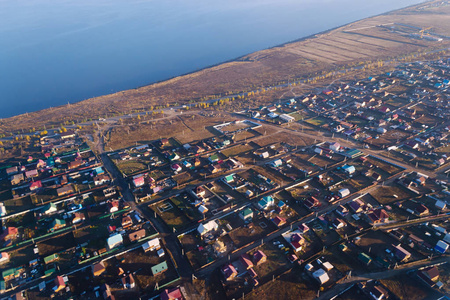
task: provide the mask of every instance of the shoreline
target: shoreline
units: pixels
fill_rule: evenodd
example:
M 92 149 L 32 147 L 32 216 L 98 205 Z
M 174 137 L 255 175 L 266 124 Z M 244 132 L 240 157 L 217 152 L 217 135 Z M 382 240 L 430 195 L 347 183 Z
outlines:
M 181 77 L 188 76 L 213 68 L 229 63 L 246 61 L 242 59 L 244 58 L 258 52 L 279 48 L 283 47 L 287 45 L 303 41 L 314 38 L 318 36 L 326 34 L 340 28 L 344 28 L 347 26 L 372 18 L 385 15 L 417 6 L 419 6 L 429 2 L 433 2 L 433 0 L 425 0 L 418 4 L 414 4 L 401 8 L 392 10 L 382 13 L 359 19 L 334 27 L 292 40 L 279 44 L 247 53 L 229 60 L 222 61 L 195 69 L 191 71 L 154 81 L 141 85 L 122 90 L 111 92 L 77 100 L 72 102 L 68 101 L 68 104 L 73 105 L 81 103 L 81 102 L 118 93 L 135 90 L 148 87 L 170 81 Z M 0 117 L 0 121 L 1 121 L 16 117 L 25 116 L 47 110 L 51 110 L 55 108 L 65 107 L 67 103 L 55 106 L 50 106 L 40 109 L 22 113 L 4 117 Z
M 358 45 L 350 45 L 347 52 L 342 52 L 342 49 L 322 54 L 322 59 L 317 60 L 308 58 L 308 52 L 303 53 L 305 46 L 311 55 L 315 55 L 316 51 L 323 52 L 321 47 L 315 48 L 308 45 L 327 42 L 329 47 L 334 47 L 330 41 L 351 38 L 342 29 L 352 25 L 368 26 L 378 30 L 377 25 L 395 21 L 405 17 L 412 18 L 423 15 L 422 11 L 414 10 L 428 3 L 438 3 L 437 0 L 429 0 L 424 2 L 352 22 L 262 50 L 243 55 L 237 58 L 166 79 L 133 88 L 86 99 L 71 103 L 13 116 L 0 119 L 0 134 L 19 130 L 59 126 L 67 121 L 76 123 L 105 116 L 118 116 L 130 113 L 134 111 L 161 109 L 163 105 L 185 104 L 228 94 L 253 90 L 257 86 L 270 86 L 292 77 L 299 78 L 319 73 L 374 60 L 401 57 L 407 54 L 435 49 L 436 46 L 422 40 L 406 41 L 409 37 L 397 36 L 399 40 L 397 45 L 378 46 L 376 51 L 362 43 Z M 293 50 L 297 52 L 293 58 L 287 61 L 279 61 L 287 54 L 292 55 Z M 439 16 L 433 8 L 424 12 L 431 16 Z M 333 56 L 348 56 L 355 53 L 351 59 L 334 59 Z M 360 50 L 368 52 L 359 56 Z M 418 25 L 413 20 L 412 25 Z

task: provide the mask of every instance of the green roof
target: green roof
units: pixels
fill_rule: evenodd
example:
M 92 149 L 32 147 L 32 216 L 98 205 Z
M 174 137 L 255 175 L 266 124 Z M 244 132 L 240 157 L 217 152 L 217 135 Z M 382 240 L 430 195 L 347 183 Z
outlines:
M 65 220 L 61 219 L 55 219 L 54 222 L 55 224 L 62 225 L 66 225 L 66 224 Z
M 218 155 L 214 154 L 212 155 L 208 158 L 212 161 L 218 160 L 219 159 Z
M 2 278 L 4 278 L 12 275 L 13 273 L 14 275 L 14 268 L 10 269 L 9 269 L 2 272 Z
M 166 261 L 163 262 L 152 267 L 151 268 L 153 276 L 154 276 L 162 272 L 163 272 L 168 269 L 168 266 Z
M 47 270 L 44 272 L 45 277 L 46 276 L 48 276 L 54 273 L 56 270 L 55 268 L 52 268 Z
M 45 265 L 46 264 L 52 262 L 59 259 L 58 253 L 57 255 L 56 253 L 51 255 L 50 255 L 44 258 Z
M 245 208 L 245 209 L 241 211 L 241 213 L 244 217 L 249 215 L 253 214 L 253 211 L 249 208 Z
M 233 174 L 232 174 L 225 176 L 225 180 L 228 182 L 230 182 L 234 181 L 234 179 Z
M 2 276 L 3 278 L 8 277 L 12 275 L 15 275 L 13 276 L 17 277 L 22 269 L 22 267 L 15 267 L 17 268 L 12 268 L 4 271 L 2 272 Z

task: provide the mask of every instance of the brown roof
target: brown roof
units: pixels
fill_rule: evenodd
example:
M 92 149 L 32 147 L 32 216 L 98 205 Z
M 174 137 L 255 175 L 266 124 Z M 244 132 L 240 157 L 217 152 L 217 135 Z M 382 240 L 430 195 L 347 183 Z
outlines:
M 104 264 L 105 263 L 102 262 L 92 265 L 92 270 L 94 275 L 103 273 L 106 269 Z
M 146 232 L 145 229 L 140 229 L 140 230 L 133 232 L 128 235 L 129 239 L 131 242 L 136 241 L 146 236 Z

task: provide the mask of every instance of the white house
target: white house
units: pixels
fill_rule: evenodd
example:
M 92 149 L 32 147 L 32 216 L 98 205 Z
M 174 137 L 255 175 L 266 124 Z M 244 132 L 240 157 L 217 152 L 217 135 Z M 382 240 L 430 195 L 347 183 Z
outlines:
M 350 195 L 350 190 L 348 188 L 344 188 L 344 189 L 339 190 L 338 193 L 341 198 L 345 197 L 349 195 Z
M 144 251 L 144 252 L 157 250 L 158 249 L 161 247 L 160 244 L 160 242 L 158 238 L 155 238 L 143 244 L 142 247 Z
M 110 250 L 118 246 L 122 245 L 123 241 L 122 235 L 119 233 L 118 233 L 111 236 L 107 239 L 107 244 L 108 250 Z
M 322 269 L 319 269 L 312 274 L 313 276 L 321 285 L 329 281 L 329 277 L 326 271 Z
M 209 233 L 209 232 L 217 230 L 219 226 L 218 225 L 216 222 L 217 221 L 212 220 L 204 224 L 200 224 L 197 229 L 198 233 L 199 231 L 200 235 L 203 235 Z
M 341 146 L 338 142 L 333 142 L 335 143 L 332 143 L 329 145 L 329 149 L 335 152 L 338 152 Z
M 295 120 L 295 118 L 286 114 L 282 114 L 278 117 L 282 120 L 289 123 L 292 122 L 296 121 Z

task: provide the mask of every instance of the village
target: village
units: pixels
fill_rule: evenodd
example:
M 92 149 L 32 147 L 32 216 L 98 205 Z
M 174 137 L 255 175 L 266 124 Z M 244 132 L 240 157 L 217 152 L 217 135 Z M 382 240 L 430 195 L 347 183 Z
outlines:
M 449 216 L 450 194 L 448 176 L 450 170 L 450 58 L 444 60 L 403 63 L 393 71 L 354 81 L 336 81 L 306 94 L 274 100 L 270 105 L 250 108 L 230 114 L 234 117 L 209 127 L 213 136 L 181 142 L 177 137 L 169 136 L 99 153 L 79 130 L 61 130 L 57 133 L 35 137 L 36 151 L 32 154 L 0 162 L 0 216 L 1 220 L 0 245 L 2 277 L 0 281 L 0 299 L 200 299 L 208 288 L 199 288 L 196 282 L 204 281 L 219 299 L 274 298 L 280 290 L 290 296 L 294 289 L 298 296 L 307 299 L 444 299 L 450 293 L 449 260 L 450 231 Z M 398 288 L 399 284 L 409 287 L 408 291 Z

